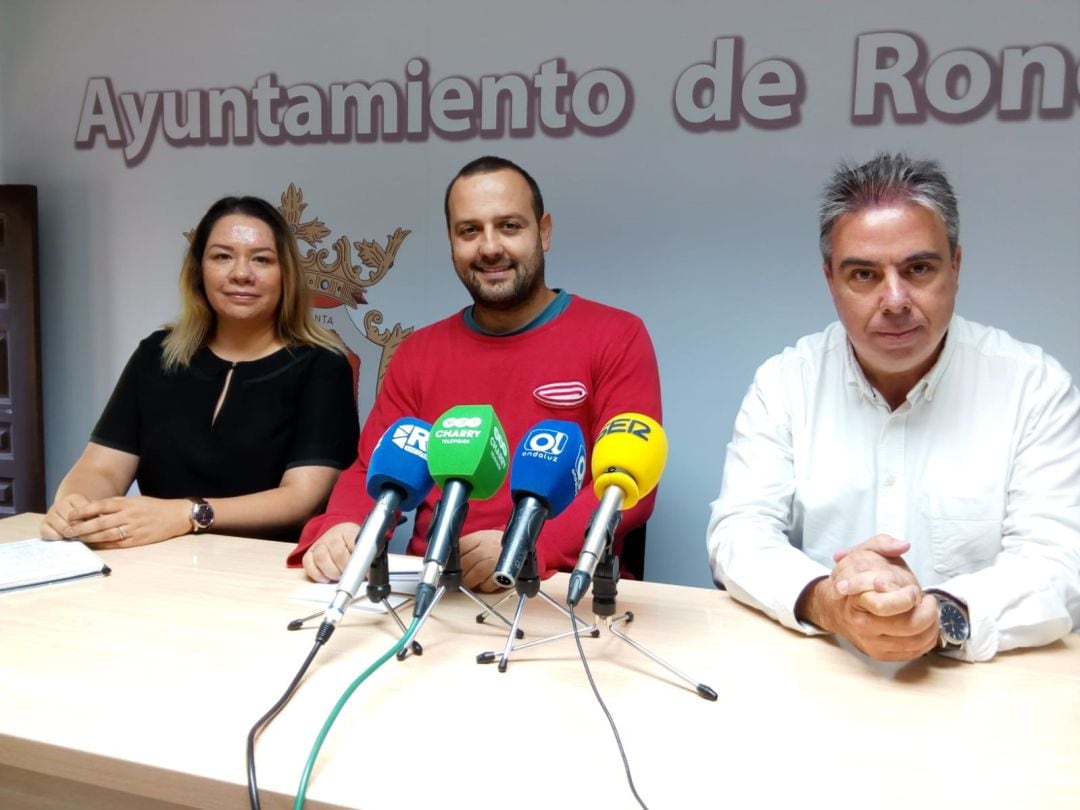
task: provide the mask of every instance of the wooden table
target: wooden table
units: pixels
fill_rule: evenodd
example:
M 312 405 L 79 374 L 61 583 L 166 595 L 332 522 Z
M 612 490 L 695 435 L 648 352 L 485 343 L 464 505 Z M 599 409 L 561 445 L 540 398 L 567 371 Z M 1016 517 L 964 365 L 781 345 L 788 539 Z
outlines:
M 710 703 L 607 631 L 583 640 L 597 683 L 619 727 L 640 794 L 651 808 L 903 807 L 930 806 L 1033 808 L 1080 807 L 1080 637 L 973 665 L 932 656 L 902 667 L 877 665 L 828 639 L 801 637 L 713 590 L 623 581 L 618 606 L 635 612 L 627 633 L 720 694 Z M 287 632 L 286 623 L 310 610 L 292 599 L 304 583 L 303 573 L 284 568 L 285 545 L 205 534 L 134 549 L 101 552 L 114 570 L 110 577 L 0 595 L 0 808 L 246 808 L 244 745 L 249 727 L 281 694 L 313 644 L 313 630 Z M 443 601 L 420 635 L 425 654 L 386 664 L 358 689 L 327 739 L 308 790 L 309 808 L 401 808 L 482 806 L 525 808 L 635 808 L 610 730 L 591 693 L 572 639 L 518 652 L 505 673 L 474 662 L 478 652 L 501 648 L 505 635 L 497 624 L 476 624 L 474 605 L 456 593 Z M 257 758 L 263 808 L 289 808 L 315 735 L 346 686 L 399 637 L 390 617 L 350 613 L 320 654 L 296 696 L 258 741 Z M 530 638 L 568 629 L 568 621 L 540 599 L 528 603 L 523 624 Z M 26 515 L 0 521 L 0 541 L 36 535 L 40 518 Z M 566 577 L 562 574 L 544 586 L 556 599 L 565 599 Z

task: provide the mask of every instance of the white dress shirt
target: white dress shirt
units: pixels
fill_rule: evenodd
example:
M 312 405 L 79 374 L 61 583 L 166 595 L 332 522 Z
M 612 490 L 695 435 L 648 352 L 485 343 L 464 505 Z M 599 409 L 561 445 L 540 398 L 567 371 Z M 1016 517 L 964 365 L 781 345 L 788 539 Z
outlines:
M 944 591 L 967 603 L 973 635 L 958 655 L 972 661 L 987 660 L 1003 649 L 1047 644 L 1067 634 L 1080 620 L 1080 395 L 1063 367 L 1037 347 L 1014 340 L 1007 333 L 953 316 L 939 360 L 894 412 L 863 375 L 840 322 L 803 339 L 761 365 L 743 402 L 728 448 L 721 492 L 712 505 L 707 537 L 713 576 L 737 598 L 760 609 L 789 627 L 810 633 L 821 631 L 795 618 L 795 604 L 808 582 L 830 573 L 833 553 L 882 532 L 912 543 L 904 558 L 922 587 Z

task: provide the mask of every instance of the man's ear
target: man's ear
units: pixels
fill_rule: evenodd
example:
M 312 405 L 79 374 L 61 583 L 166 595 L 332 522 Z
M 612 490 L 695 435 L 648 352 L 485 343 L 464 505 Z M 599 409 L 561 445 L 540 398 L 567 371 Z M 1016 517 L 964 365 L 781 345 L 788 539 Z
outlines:
M 538 224 L 542 249 L 545 253 L 549 250 L 552 228 L 552 220 L 550 212 L 545 212 L 540 219 Z

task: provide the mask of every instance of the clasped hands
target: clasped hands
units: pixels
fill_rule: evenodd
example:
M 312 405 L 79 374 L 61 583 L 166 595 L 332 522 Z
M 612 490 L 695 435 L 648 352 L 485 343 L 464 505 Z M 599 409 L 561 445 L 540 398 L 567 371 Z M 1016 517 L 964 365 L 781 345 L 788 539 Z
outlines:
M 933 649 L 938 640 L 938 607 L 934 597 L 924 592 L 901 556 L 910 549 L 910 543 L 880 533 L 856 546 L 836 552 L 834 556 L 835 566 L 830 575 L 811 584 L 800 599 L 797 614 L 824 629 L 845 637 L 873 659 L 888 661 L 906 661 L 919 657 Z
M 72 493 L 58 498 L 46 515 L 40 530 L 42 538 L 55 540 L 77 538 L 100 549 L 121 548 L 149 544 L 191 532 L 191 503 L 184 499 L 162 499 L 143 496 L 117 496 L 91 500 L 82 495 Z

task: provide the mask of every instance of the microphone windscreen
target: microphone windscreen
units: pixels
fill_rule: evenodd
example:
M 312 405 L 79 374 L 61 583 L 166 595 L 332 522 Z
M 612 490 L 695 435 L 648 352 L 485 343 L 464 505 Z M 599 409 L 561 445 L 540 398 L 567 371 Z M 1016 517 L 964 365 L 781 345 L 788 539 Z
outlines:
M 428 443 L 428 469 L 435 482 L 443 489 L 448 480 L 458 480 L 471 485 L 470 499 L 484 500 L 493 496 L 505 480 L 509 463 L 509 449 L 504 431 L 491 405 L 463 405 L 451 408 L 434 421 Z
M 609 420 L 601 430 L 594 445 L 591 469 L 594 480 L 594 492 L 600 500 L 610 486 L 618 486 L 625 494 L 621 509 L 629 509 L 655 488 L 662 474 L 667 459 L 667 442 L 665 433 L 659 423 L 644 414 L 636 413 L 622 413 Z
M 428 469 L 427 451 L 430 428 L 428 423 L 412 417 L 405 417 L 394 422 L 378 441 L 369 459 L 366 486 L 368 494 L 376 499 L 387 486 L 395 486 L 405 494 L 398 508 L 405 512 L 414 510 L 424 499 L 434 484 Z
M 576 423 L 560 420 L 545 420 L 532 427 L 517 447 L 511 469 L 510 484 L 512 495 L 516 501 L 520 496 L 531 495 L 543 501 L 549 509 L 549 517 L 554 517 L 567 508 L 579 491 L 586 471 L 586 455 L 584 438 L 581 429 Z

